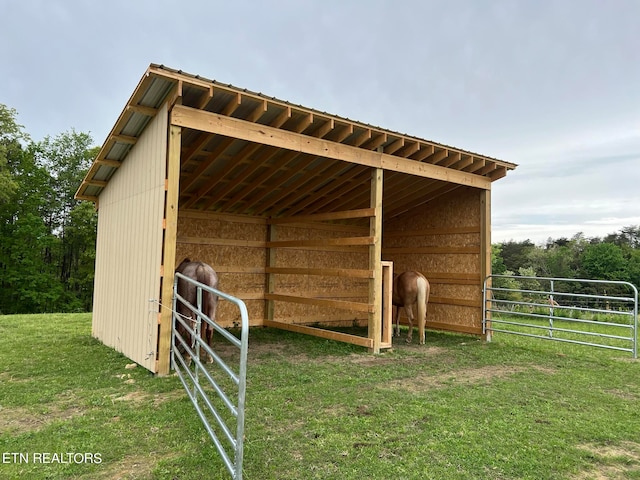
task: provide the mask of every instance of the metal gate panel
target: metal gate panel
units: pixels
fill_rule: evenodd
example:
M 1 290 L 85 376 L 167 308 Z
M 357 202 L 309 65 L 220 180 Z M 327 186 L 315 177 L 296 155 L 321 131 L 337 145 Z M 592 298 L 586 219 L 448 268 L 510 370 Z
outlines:
M 197 412 L 205 428 L 233 479 L 242 480 L 244 424 L 249 323 L 247 309 L 243 301 L 196 281 L 176 272 L 173 291 L 173 319 L 171 364 L 182 383 Z M 241 330 L 239 339 L 202 312 L 202 291 L 217 295 L 220 300 L 231 302 L 237 306 L 241 319 Z M 179 295 L 177 290 L 178 278 L 197 286 L 197 305 L 192 305 Z M 202 336 L 204 322 L 213 327 L 216 340 L 216 349 L 211 348 Z M 185 318 L 177 313 L 178 302 L 190 309 L 191 315 Z M 178 331 L 179 324 L 188 332 L 187 338 L 182 337 Z M 205 363 L 208 354 L 214 360 L 207 368 Z M 232 361 L 222 359 L 230 356 Z M 233 351 L 230 355 L 228 349 Z
M 484 280 L 483 295 L 483 332 L 489 341 L 495 332 L 512 334 L 629 352 L 637 359 L 638 293 L 636 286 L 628 282 L 505 275 L 490 275 Z

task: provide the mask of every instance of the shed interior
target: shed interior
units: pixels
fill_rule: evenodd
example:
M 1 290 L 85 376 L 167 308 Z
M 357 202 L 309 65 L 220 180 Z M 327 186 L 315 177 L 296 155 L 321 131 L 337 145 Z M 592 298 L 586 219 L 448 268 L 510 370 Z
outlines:
M 207 262 L 220 274 L 220 289 L 246 301 L 252 326 L 369 325 L 370 335 L 363 340 L 342 338 L 378 351 L 381 342 L 371 330 L 381 315 L 381 261 L 392 261 L 396 272 L 412 269 L 424 272 L 432 286 L 427 327 L 481 333 L 482 282 L 490 267 L 490 183 L 505 176 L 515 164 L 343 118 L 161 66 L 152 64 L 140 81 L 77 192 L 77 198 L 94 201 L 100 209 L 100 196 L 159 111 L 168 109 L 167 142 L 166 159 L 162 266 L 150 275 L 161 275 L 163 304 L 168 304 L 167 285 L 172 284 L 174 266 L 186 257 Z M 157 371 L 165 370 L 166 313 L 158 309 Z M 220 323 L 230 327 L 239 322 L 233 310 L 222 303 L 218 315 Z

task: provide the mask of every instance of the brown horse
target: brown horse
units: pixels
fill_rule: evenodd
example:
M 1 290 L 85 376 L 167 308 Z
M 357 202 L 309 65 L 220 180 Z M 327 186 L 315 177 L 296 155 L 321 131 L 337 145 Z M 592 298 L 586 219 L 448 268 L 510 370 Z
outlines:
M 409 323 L 409 329 L 407 339 L 407 343 L 411 343 L 413 330 L 413 314 L 412 305 L 417 303 L 417 309 L 419 336 L 419 344 L 425 344 L 425 328 L 427 307 L 430 291 L 430 285 L 425 276 L 419 272 L 415 271 L 408 271 L 400 274 L 394 278 L 393 287 L 392 303 L 396 308 L 395 316 L 396 326 L 396 335 L 400 337 L 399 319 L 400 307 L 404 307 L 408 317 Z
M 191 261 L 187 258 L 181 262 L 175 271 L 212 288 L 217 288 L 218 282 L 218 276 L 211 266 L 202 262 Z M 194 307 L 197 307 L 197 287 L 193 284 L 183 279 L 179 278 L 177 288 L 178 294 Z M 215 321 L 218 298 L 215 294 L 202 290 L 202 311 L 211 321 Z M 183 302 L 177 301 L 177 313 L 183 317 L 190 320 L 193 329 L 195 325 L 194 313 Z M 205 339 L 207 345 L 211 346 L 213 332 L 213 328 L 205 319 L 202 322 L 201 334 Z M 177 326 L 178 333 L 193 347 L 195 340 L 191 337 L 183 326 L 178 321 Z M 206 357 L 209 364 L 214 360 L 207 353 Z

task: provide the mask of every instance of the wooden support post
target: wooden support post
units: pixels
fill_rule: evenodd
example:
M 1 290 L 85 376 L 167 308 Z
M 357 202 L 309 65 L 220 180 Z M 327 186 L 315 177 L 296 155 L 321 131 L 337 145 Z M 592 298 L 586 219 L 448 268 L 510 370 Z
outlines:
M 481 221 L 480 236 L 480 275 L 481 289 L 485 280 L 492 272 L 491 261 L 491 190 L 485 190 L 480 192 L 480 217 Z M 483 317 L 488 305 L 483 304 L 481 314 Z M 487 330 L 486 335 L 487 341 L 491 341 L 491 334 Z M 487 312 L 489 316 L 491 312 Z
M 271 299 L 266 299 L 266 320 L 273 322 L 275 319 L 275 301 Z M 267 268 L 271 268 L 276 267 L 276 248 L 272 247 L 268 247 L 267 256 Z M 275 294 L 275 274 L 271 273 L 267 273 L 267 294 Z M 277 226 L 270 223 L 268 226 L 268 242 L 273 242 L 277 240 Z
M 176 254 L 177 223 L 178 215 L 180 163 L 181 139 L 182 128 L 171 125 L 169 129 L 167 165 L 167 189 L 165 199 L 165 224 L 163 254 L 163 276 L 162 281 L 161 304 L 165 307 L 161 308 L 158 344 L 158 360 L 157 373 L 162 376 L 170 373 L 170 362 L 172 319 L 172 311 L 171 311 Z
M 382 274 L 383 296 L 382 319 L 382 325 L 381 348 L 392 348 L 392 336 L 393 330 L 392 317 L 393 309 L 392 300 L 393 278 L 393 261 L 382 261 Z
M 374 209 L 375 213 L 370 219 L 370 236 L 373 240 L 373 244 L 369 246 L 369 267 L 373 272 L 373 278 L 369 280 L 369 302 L 373 308 L 368 317 L 368 338 L 373 341 L 373 346 L 368 350 L 372 353 L 379 353 L 381 344 L 382 320 L 382 267 L 381 258 L 382 236 L 382 207 L 383 185 L 383 168 L 372 169 L 371 186 L 370 207 Z

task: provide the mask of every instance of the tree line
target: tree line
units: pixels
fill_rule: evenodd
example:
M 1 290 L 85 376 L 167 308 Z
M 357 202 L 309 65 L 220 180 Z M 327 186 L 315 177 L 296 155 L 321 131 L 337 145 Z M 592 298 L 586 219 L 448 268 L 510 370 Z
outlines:
M 570 238 L 548 239 L 545 245 L 538 246 L 527 240 L 518 242 L 510 241 L 492 245 L 492 272 L 498 274 L 577 279 L 591 279 L 629 282 L 640 287 L 640 225 L 623 227 L 619 232 L 612 233 L 602 238 L 598 237 L 588 238 L 579 232 Z
M 16 110 L 0 104 L 0 314 L 23 313 L 89 311 L 92 307 L 97 217 L 93 204 L 75 200 L 74 195 L 98 150 L 89 134 L 72 131 L 34 142 L 18 123 Z M 492 269 L 495 274 L 564 278 L 578 278 L 628 281 L 640 287 L 640 226 L 630 226 L 601 238 L 587 238 L 579 233 L 571 238 L 549 239 L 545 245 L 538 246 L 529 241 L 510 241 L 492 245 Z
M 0 103 L 0 314 L 54 312 L 91 311 L 92 301 L 97 215 L 93 205 L 88 202 L 79 202 L 74 199 L 74 194 L 97 152 L 90 134 L 71 131 L 35 143 L 17 122 L 17 111 Z

